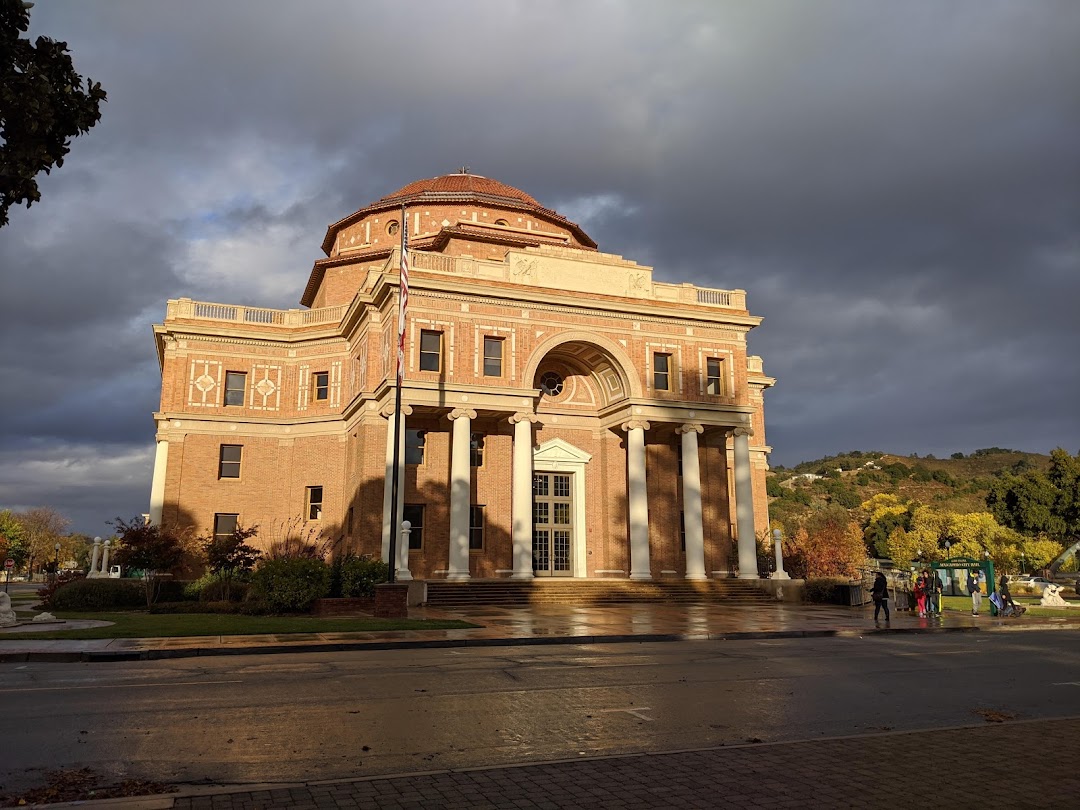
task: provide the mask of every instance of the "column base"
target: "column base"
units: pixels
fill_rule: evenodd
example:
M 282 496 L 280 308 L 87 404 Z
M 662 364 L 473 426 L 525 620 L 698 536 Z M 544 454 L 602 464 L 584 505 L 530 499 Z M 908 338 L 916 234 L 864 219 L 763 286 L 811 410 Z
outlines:
M 651 573 L 632 572 L 630 575 L 630 580 L 643 581 L 652 581 Z
M 739 579 L 760 579 L 760 574 L 756 573 L 740 573 L 738 576 Z
M 534 575 L 532 571 L 528 571 L 520 572 L 515 572 L 511 575 L 510 579 L 515 580 L 529 580 L 534 579 Z
M 412 581 L 413 579 L 411 572 L 407 569 L 398 569 L 395 574 L 395 581 Z
M 695 581 L 705 581 L 709 578 L 703 573 L 698 574 L 687 574 L 685 577 L 686 580 Z
M 465 581 L 471 579 L 471 574 L 467 571 L 463 572 L 459 571 L 452 571 L 447 573 L 446 578 L 447 581 Z
M 773 574 L 772 577 L 773 579 L 784 580 L 790 580 L 791 578 L 789 574 L 785 571 L 781 571 Z

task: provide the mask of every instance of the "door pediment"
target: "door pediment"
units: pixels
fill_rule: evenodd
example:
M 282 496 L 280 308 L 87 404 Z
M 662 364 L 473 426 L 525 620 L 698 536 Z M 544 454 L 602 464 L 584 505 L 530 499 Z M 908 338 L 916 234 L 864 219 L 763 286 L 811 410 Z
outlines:
M 542 443 L 534 452 L 534 464 L 575 463 L 580 464 L 589 463 L 592 455 L 559 438 L 555 438 Z

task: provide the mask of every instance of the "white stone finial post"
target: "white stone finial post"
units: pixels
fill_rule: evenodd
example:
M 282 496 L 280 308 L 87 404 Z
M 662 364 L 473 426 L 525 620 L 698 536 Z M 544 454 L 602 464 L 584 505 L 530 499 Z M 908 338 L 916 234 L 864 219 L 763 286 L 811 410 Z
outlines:
M 776 579 L 790 579 L 790 578 L 783 566 L 782 547 L 782 533 L 780 529 L 773 529 L 773 535 L 775 550 L 776 569 L 775 576 Z
M 409 541 L 412 526 L 410 521 L 404 519 L 401 524 L 399 544 L 397 551 L 398 563 L 395 578 L 399 582 L 412 580 L 411 572 L 408 567 Z
M 101 547 L 102 539 L 99 537 L 95 537 L 93 541 L 92 553 L 90 567 L 87 578 L 96 578 L 99 576 L 98 569 Z
M 106 540 L 103 545 L 102 550 L 102 558 L 100 576 L 103 577 L 110 577 L 109 565 L 109 561 L 111 540 Z

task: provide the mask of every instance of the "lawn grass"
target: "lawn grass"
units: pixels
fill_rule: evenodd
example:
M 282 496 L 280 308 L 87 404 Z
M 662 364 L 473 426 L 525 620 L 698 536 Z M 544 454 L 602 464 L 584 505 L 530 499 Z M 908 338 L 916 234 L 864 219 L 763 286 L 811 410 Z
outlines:
M 253 616 L 226 614 L 153 614 L 134 612 L 58 612 L 56 617 L 69 620 L 94 619 L 115 623 L 105 627 L 23 633 L 3 637 L 14 639 L 91 639 L 280 634 L 300 634 L 410 630 L 430 630 L 471 628 L 479 625 L 457 620 L 385 619 L 365 617 Z
M 1041 617 L 1062 617 L 1067 616 L 1080 618 L 1080 601 L 1076 598 L 1068 598 L 1064 600 L 1072 606 L 1068 608 L 1052 608 L 1040 606 L 1041 597 L 1032 596 L 1015 596 L 1014 601 L 1019 605 L 1027 607 L 1026 616 Z M 969 596 L 942 596 L 943 610 L 950 611 L 963 612 L 970 614 L 971 608 L 971 600 Z M 990 610 L 988 597 L 984 595 L 981 612 L 988 615 Z

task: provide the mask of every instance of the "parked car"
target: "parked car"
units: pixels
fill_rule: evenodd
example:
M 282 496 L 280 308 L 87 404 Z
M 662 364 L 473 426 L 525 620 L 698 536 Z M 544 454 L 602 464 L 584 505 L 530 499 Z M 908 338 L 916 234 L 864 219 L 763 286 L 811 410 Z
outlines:
M 1025 587 L 1041 594 L 1051 582 L 1051 581 L 1043 577 L 1039 577 L 1027 575 L 1010 578 L 1010 585 L 1017 587 Z

